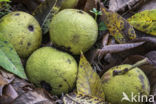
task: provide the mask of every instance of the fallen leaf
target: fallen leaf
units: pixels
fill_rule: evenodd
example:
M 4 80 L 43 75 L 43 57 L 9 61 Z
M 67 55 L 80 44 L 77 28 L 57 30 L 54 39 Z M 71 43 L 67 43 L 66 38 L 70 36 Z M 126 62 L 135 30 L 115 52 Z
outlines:
M 8 84 L 8 83 L 0 74 L 0 96 L 2 96 L 2 94 L 4 86 Z
M 144 32 L 148 34 L 154 35 L 155 37 L 156 33 L 156 9 L 152 10 L 146 10 L 142 12 L 137 13 L 131 17 L 129 19 L 128 17 L 128 22 L 132 25 L 138 30 Z
M 78 0 L 78 3 L 76 8 L 83 10 L 87 1 L 88 0 Z
M 95 97 L 82 94 L 79 94 L 73 93 L 69 95 L 67 93 L 63 98 L 64 104 L 109 104 L 103 101 L 105 100 Z
M 0 96 L 4 95 L 3 94 L 3 88 L 14 80 L 14 76 L 13 75 L 3 71 L 1 67 L 0 69 Z
M 105 97 L 102 87 L 101 79 L 100 78 L 97 73 L 93 70 L 91 66 L 83 54 L 81 54 L 79 65 L 79 69 L 77 82 L 76 87 L 77 85 L 77 90 L 78 94 L 80 92 L 86 95 L 94 96 L 99 97 L 104 99 Z
M 108 53 L 117 53 L 125 51 L 136 47 L 140 46 L 144 44 L 144 42 L 135 42 L 137 43 L 133 43 L 119 44 L 109 45 L 105 46 L 101 49 L 98 49 L 96 54 L 98 55 L 96 56 L 102 57 Z
M 24 69 L 22 65 L 21 61 L 14 48 L 9 42 L 4 39 L 5 38 L 0 37 L 0 66 L 4 68 L 6 70 L 20 77 L 20 78 L 27 79 L 26 75 L 24 71 Z
M 28 91 L 28 92 L 23 94 L 17 98 L 11 103 L 13 104 L 54 104 L 50 99 L 46 93 L 45 90 L 41 89 L 37 89 L 33 91 Z
M 0 104 L 9 104 L 15 99 L 18 97 L 18 94 L 15 90 L 11 84 L 7 85 L 4 89 L 3 94 L 4 95 L 0 97 Z
M 139 9 L 138 7 L 137 12 L 140 12 L 145 10 L 149 10 L 156 9 L 156 0 L 147 0 L 146 4 L 145 2 L 144 4 L 145 5 L 142 5 Z
M 49 30 L 49 25 L 51 21 L 53 16 L 60 10 L 61 6 L 62 0 L 47 0 L 45 1 L 39 5 L 37 9 L 33 12 L 33 15 L 39 22 L 43 31 L 43 34 L 46 34 Z
M 122 13 L 133 9 L 133 10 L 139 7 L 139 6 L 143 4 L 148 0 L 117 0 L 113 1 L 115 0 L 110 0 L 109 6 L 109 10 L 111 10 L 115 12 L 118 12 Z
M 125 43 L 131 40 L 136 38 L 136 35 L 134 30 L 132 26 L 122 17 L 118 14 L 107 9 L 103 6 L 104 5 L 100 3 L 100 5 L 102 12 L 103 13 L 101 19 L 102 17 L 102 19 L 106 25 L 110 33 L 115 39 L 117 42 L 121 43 Z
M 14 88 L 19 95 L 21 95 L 29 91 L 32 91 L 34 88 L 35 87 L 26 81 L 18 78 L 15 78 L 12 83 L 11 83 Z
M 137 41 L 141 42 L 142 41 L 150 43 L 153 45 L 156 45 L 156 38 L 152 37 L 140 37 L 135 39 L 132 41 Z
M 85 3 L 84 11 L 85 11 L 89 13 L 91 13 L 89 11 L 93 9 L 93 8 L 97 8 L 97 1 L 99 0 L 87 0 L 86 5 Z

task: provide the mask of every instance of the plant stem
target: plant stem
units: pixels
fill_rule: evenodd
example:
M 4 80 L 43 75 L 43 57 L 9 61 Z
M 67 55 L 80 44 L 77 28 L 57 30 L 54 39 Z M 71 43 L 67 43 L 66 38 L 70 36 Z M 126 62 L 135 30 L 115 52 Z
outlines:
M 127 68 L 124 69 L 119 71 L 115 70 L 113 72 L 113 76 L 118 75 L 124 74 L 133 69 L 142 65 L 149 63 L 149 62 L 148 58 L 144 58 L 143 60 L 137 62 L 133 65 L 131 67 Z
M 95 14 L 95 21 L 97 21 L 97 14 Z

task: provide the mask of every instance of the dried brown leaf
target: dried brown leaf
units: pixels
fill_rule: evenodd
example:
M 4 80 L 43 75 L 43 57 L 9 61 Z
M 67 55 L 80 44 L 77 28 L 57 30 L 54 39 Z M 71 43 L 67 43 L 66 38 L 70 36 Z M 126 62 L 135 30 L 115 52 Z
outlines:
M 120 44 L 108 45 L 102 48 L 103 49 L 98 49 L 97 51 L 97 55 L 100 57 L 102 57 L 108 53 L 116 53 L 125 51 L 136 47 L 140 46 L 144 44 L 144 42 L 135 42 L 137 43 L 132 43 Z
M 16 79 L 12 82 L 12 85 L 19 95 L 23 95 L 21 94 L 28 92 L 26 91 L 30 91 L 33 90 L 34 86 L 31 85 L 31 84 L 24 80 L 18 78 L 14 78 Z
M 13 101 L 12 104 L 54 104 L 48 96 L 45 90 L 41 89 L 37 89 L 33 91 L 28 91 L 28 92 L 23 94 Z
M 17 93 L 11 84 L 8 85 L 4 88 L 3 95 L 4 96 L 0 97 L 0 104 L 9 104 L 15 99 L 19 96 L 18 95 Z
M 145 10 L 149 10 L 156 9 L 156 0 L 146 0 L 147 2 L 138 9 L 137 8 L 137 12 L 140 12 Z
M 156 45 L 156 38 L 152 37 L 140 37 L 133 40 L 134 41 L 143 41 L 148 42 L 153 44 L 151 45 Z
M 77 7 L 76 8 L 80 9 L 84 9 L 85 5 L 87 1 L 88 0 L 79 0 L 78 3 Z
M 109 6 L 109 10 L 111 10 L 115 12 L 122 12 L 122 13 L 126 11 L 138 8 L 138 7 L 144 3 L 146 3 L 144 2 L 148 0 L 117 0 L 113 1 L 115 0 L 110 0 Z
M 2 96 L 3 88 L 14 80 L 14 75 L 6 72 L 1 69 L 3 68 L 0 68 L 0 96 Z
M 94 9 L 92 8 L 97 8 L 97 6 L 98 0 L 87 0 L 86 5 L 85 3 L 84 11 L 88 12 L 89 14 L 90 12 L 90 10 Z

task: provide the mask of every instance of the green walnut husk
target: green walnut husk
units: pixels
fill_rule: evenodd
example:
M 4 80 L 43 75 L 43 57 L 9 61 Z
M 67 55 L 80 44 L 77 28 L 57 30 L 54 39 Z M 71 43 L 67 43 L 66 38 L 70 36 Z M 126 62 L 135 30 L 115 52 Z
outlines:
M 19 11 L 15 12 L 12 12 L 8 14 L 1 18 L 0 23 L 0 32 L 3 36 L 5 38 L 14 46 L 16 50 L 20 57 L 27 57 L 35 50 L 40 46 L 42 38 L 42 34 L 40 26 L 36 19 L 31 15 L 27 13 Z
M 92 46 L 96 41 L 98 34 L 98 29 L 96 21 L 87 13 L 83 11 L 75 9 L 64 9 L 54 16 L 52 21 L 50 25 L 50 38 L 52 42 L 58 46 L 62 47 L 76 55 L 80 54 L 81 50 L 83 52 L 86 52 L 89 48 L 93 47 Z
M 54 95 L 61 95 L 62 93 L 66 93 L 72 90 L 75 85 L 76 78 L 77 74 L 77 64 L 74 58 L 70 55 L 64 52 L 62 52 L 50 47 L 44 47 L 35 51 L 29 58 L 26 65 L 26 72 L 29 79 L 32 82 L 38 86 L 44 88 L 50 92 Z
M 103 88 L 106 98 L 106 100 L 110 102 L 112 104 L 145 104 L 142 102 L 132 102 L 125 100 L 121 101 L 124 96 L 123 95 L 123 91 L 126 95 L 127 94 L 128 97 L 131 101 L 132 95 L 131 97 L 132 92 L 134 95 L 138 95 L 140 94 L 144 95 L 149 96 L 150 91 L 150 87 L 148 79 L 142 70 L 137 67 L 133 69 L 128 71 L 127 73 L 119 75 L 113 75 L 113 71 L 115 70 L 118 71 L 122 70 L 126 68 L 130 68 L 131 66 L 132 65 L 124 64 L 126 65 L 122 65 L 116 66 L 108 70 L 102 77 Z M 139 98 L 137 97 L 136 97 L 137 99 Z

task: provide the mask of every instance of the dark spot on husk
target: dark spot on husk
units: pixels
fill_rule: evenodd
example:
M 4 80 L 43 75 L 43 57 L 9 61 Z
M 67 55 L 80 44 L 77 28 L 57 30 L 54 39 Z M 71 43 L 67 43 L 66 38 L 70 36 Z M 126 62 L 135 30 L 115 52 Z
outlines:
M 41 81 L 40 83 L 41 87 L 47 90 L 47 91 L 51 91 L 52 89 L 51 85 L 48 83 L 44 81 Z
M 137 27 L 140 27 L 140 24 L 136 24 Z
M 82 10 L 78 10 L 78 13 L 83 14 L 83 11 Z
M 32 43 L 28 42 L 27 46 L 30 46 L 31 44 Z
M 20 41 L 20 45 L 23 45 L 23 41 Z
M 63 86 L 60 84 L 59 87 L 60 88 Z
M 19 16 L 20 14 L 21 13 L 16 13 L 15 16 Z
M 73 35 L 71 42 L 75 44 L 77 44 L 79 42 L 80 36 L 78 35 Z
M 138 76 L 142 85 L 142 88 L 145 89 L 144 76 L 142 74 L 138 74 L 140 75 Z
M 71 64 L 71 60 L 69 59 L 67 59 L 67 61 L 70 65 Z
M 29 31 L 33 32 L 34 30 L 34 26 L 33 25 L 29 25 L 28 27 Z
M 5 41 L 3 42 L 7 44 L 8 42 L 9 41 Z

